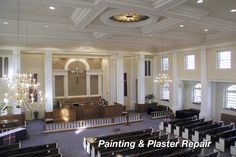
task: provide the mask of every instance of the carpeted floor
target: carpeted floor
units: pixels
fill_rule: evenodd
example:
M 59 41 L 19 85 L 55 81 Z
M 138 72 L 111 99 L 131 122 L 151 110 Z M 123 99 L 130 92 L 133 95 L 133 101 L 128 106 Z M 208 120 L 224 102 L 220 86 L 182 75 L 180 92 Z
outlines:
M 145 114 L 143 116 L 144 121 L 142 122 L 132 123 L 132 124 L 128 126 L 124 125 L 120 125 L 104 127 L 96 128 L 81 130 L 70 131 L 54 133 L 44 134 L 43 131 L 43 126 L 44 122 L 39 120 L 35 120 L 28 123 L 27 128 L 29 136 L 29 140 L 22 141 L 22 147 L 51 143 L 57 142 L 60 148 L 63 155 L 63 157 L 89 157 L 89 156 L 83 148 L 82 142 L 84 137 L 92 137 L 97 136 L 114 134 L 113 130 L 114 128 L 118 128 L 122 131 L 118 132 L 119 133 L 126 132 L 143 129 L 149 128 L 151 127 L 157 130 L 160 123 L 161 119 L 156 120 L 152 120 L 150 116 L 149 116 Z M 229 157 L 229 149 L 226 153 L 222 153 L 221 152 L 220 157 Z M 213 151 L 214 147 L 213 147 L 206 149 L 204 152 L 207 154 Z
M 151 116 L 143 115 L 143 117 L 144 121 L 142 122 L 132 123 L 132 124 L 128 126 L 124 125 L 120 125 L 104 127 L 88 129 L 83 130 L 71 131 L 54 133 L 44 134 L 43 131 L 43 123 L 45 122 L 38 120 L 32 121 L 28 123 L 27 128 L 29 136 L 29 140 L 22 141 L 22 147 L 24 147 L 42 144 L 57 142 L 60 148 L 63 155 L 63 157 L 89 157 L 89 156 L 83 148 L 82 143 L 84 137 L 90 137 L 104 135 L 114 134 L 113 130 L 114 128 L 118 128 L 121 130 L 120 133 L 142 129 L 153 127 L 154 129 L 158 129 L 159 124 L 161 120 L 151 120 Z

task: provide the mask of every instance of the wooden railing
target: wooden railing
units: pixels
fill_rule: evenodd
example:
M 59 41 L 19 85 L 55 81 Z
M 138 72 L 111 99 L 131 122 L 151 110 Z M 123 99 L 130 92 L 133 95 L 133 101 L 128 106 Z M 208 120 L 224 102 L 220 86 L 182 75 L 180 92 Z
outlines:
M 152 117 L 152 119 L 154 119 L 168 117 L 172 114 L 172 111 L 170 110 L 165 110 L 161 111 L 155 111 L 151 113 Z
M 58 132 L 62 131 L 77 130 L 81 129 L 97 127 L 101 127 L 105 126 L 121 124 L 130 123 L 141 121 L 143 120 L 141 114 L 132 114 L 128 116 L 108 117 L 110 118 L 93 119 L 85 120 L 70 122 L 64 123 L 60 123 L 44 124 L 44 133 Z

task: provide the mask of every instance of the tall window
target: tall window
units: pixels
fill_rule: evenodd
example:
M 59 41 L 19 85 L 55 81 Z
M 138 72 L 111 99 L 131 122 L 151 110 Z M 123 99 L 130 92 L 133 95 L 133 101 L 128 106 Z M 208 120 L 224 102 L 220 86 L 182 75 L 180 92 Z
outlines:
M 194 70 L 195 68 L 195 55 L 185 55 L 185 69 L 190 70 Z
M 201 83 L 199 83 L 195 85 L 193 89 L 193 104 L 200 104 L 201 102 Z
M 161 85 L 161 92 L 160 90 L 161 100 L 164 101 L 169 101 L 170 93 L 169 88 L 169 84 L 165 84 Z
M 225 96 L 225 107 L 228 108 L 232 109 L 236 109 L 236 85 L 233 85 L 231 86 L 226 89 Z
M 231 51 L 220 51 L 222 52 L 218 52 L 217 55 L 217 68 L 220 69 L 227 69 L 231 68 Z
M 124 96 L 128 96 L 127 82 L 127 73 L 124 73 Z
M 9 63 L 9 57 L 5 57 L 3 56 L 1 57 L 0 58 L 0 77 L 1 79 L 4 75 L 8 75 Z
M 145 60 L 145 76 L 151 76 L 151 61 L 149 60 Z
M 166 71 L 169 70 L 169 58 L 167 57 L 163 57 L 161 60 L 161 69 L 162 71 Z

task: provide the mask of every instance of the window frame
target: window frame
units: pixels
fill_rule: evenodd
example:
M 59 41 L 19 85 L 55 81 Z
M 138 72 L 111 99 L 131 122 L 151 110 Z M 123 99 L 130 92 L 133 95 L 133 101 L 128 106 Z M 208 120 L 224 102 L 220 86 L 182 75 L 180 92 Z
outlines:
M 169 63 L 169 57 L 167 56 L 165 56 L 161 58 L 161 71 L 169 71 L 169 65 L 170 61 Z M 163 59 L 167 58 L 168 64 L 167 65 L 167 69 L 164 69 L 164 65 L 163 62 L 164 64 Z
M 200 95 L 200 102 L 195 101 L 196 95 L 196 90 L 200 90 L 200 92 L 202 92 L 202 88 L 197 88 L 196 86 L 200 84 L 201 86 L 201 83 L 197 83 L 193 85 L 192 90 L 192 104 L 201 105 L 201 96 L 203 95 Z
M 150 59 L 145 59 L 144 62 L 144 73 L 145 77 L 151 77 L 152 75 L 152 60 Z M 147 61 L 147 65 L 146 67 L 146 63 Z M 150 62 L 150 67 L 149 65 Z
M 3 55 L 5 54 L 1 55 L 0 56 L 2 59 L 2 63 L 0 64 L 2 64 L 0 68 L 1 68 L 2 74 L 2 76 L 0 76 L 0 80 L 2 77 L 3 79 L 5 75 L 8 75 L 10 74 L 10 68 L 11 60 L 11 56 L 9 55 Z M 5 69 L 5 58 L 9 59 L 8 60 L 7 67 L 7 69 Z M 6 73 L 7 70 L 7 74 Z
M 227 96 L 229 92 L 228 93 L 228 88 L 233 87 L 231 86 L 236 86 L 236 84 L 230 84 L 232 85 L 227 85 L 229 86 L 225 87 L 224 91 L 223 100 L 224 101 L 223 104 L 223 108 L 227 110 L 229 110 L 236 111 L 236 104 L 235 102 L 235 107 L 232 108 L 228 107 L 228 103 L 227 105 L 228 100 Z M 236 89 L 234 92 L 230 92 L 233 93 L 235 93 L 236 95 Z
M 187 70 L 195 70 L 196 68 L 196 55 L 194 53 L 190 53 L 188 54 L 184 54 L 184 69 Z M 189 69 L 188 66 L 188 61 L 187 57 L 189 56 L 194 56 L 194 65 L 193 69 Z
M 230 49 L 223 49 L 221 50 L 217 50 L 216 57 L 216 69 L 223 70 L 231 69 L 232 67 L 232 50 Z M 220 68 L 220 63 L 219 54 L 223 52 L 230 52 L 230 67 L 228 68 Z

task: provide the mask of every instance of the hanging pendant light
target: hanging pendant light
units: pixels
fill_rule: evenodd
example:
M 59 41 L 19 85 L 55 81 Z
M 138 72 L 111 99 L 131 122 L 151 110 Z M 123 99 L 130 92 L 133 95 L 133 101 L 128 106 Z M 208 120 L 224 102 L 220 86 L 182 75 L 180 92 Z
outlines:
M 155 80 L 154 79 L 154 83 L 161 83 L 159 84 L 163 85 L 167 84 L 172 83 L 172 79 L 170 77 L 167 73 L 159 73 Z M 163 45 L 164 47 L 163 42 L 163 38 L 162 40 L 162 54 L 164 51 Z M 161 58 L 162 60 L 162 57 Z

